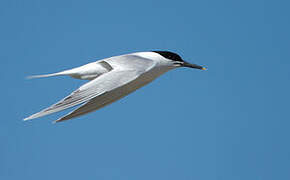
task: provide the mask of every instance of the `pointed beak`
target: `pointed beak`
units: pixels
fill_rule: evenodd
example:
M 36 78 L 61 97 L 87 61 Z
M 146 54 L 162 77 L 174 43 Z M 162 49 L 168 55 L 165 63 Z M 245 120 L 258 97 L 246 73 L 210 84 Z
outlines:
M 189 62 L 185 62 L 181 65 L 184 67 L 195 68 L 195 69 L 206 70 L 206 68 L 199 65 L 193 64 L 187 63 Z

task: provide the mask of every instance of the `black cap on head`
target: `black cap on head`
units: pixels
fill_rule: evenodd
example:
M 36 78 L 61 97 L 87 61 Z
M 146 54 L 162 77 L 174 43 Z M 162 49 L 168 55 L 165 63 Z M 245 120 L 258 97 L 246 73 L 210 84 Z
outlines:
M 183 60 L 178 54 L 168 51 L 151 51 L 157 53 L 164 57 L 165 58 L 169 59 L 173 61 L 176 61 L 175 65 L 176 64 L 177 64 L 182 67 L 186 67 L 198 69 L 205 70 L 207 69 L 199 65 L 189 63 Z
M 157 53 L 166 58 L 171 60 L 176 61 L 183 62 L 182 58 L 177 54 L 169 51 L 151 51 Z

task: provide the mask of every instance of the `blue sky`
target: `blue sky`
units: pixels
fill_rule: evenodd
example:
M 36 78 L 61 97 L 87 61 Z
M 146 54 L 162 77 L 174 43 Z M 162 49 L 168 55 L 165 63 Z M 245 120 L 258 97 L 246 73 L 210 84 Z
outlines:
M 0 134 L 0 178 L 8 180 L 21 179 L 121 179 L 143 180 L 154 179 L 245 180 L 290 179 L 289 109 L 290 45 L 289 1 L 266 1 L 259 0 L 231 1 L 227 0 L 217 1 L 210 0 L 186 1 L 55 1 L 10 0 L 0 2 L 0 62 L 1 68 L 0 75 L 2 84 L 1 93 L 2 104 Z M 35 74 L 48 73 L 79 66 L 102 58 L 133 52 L 150 50 L 170 50 L 178 53 L 187 61 L 207 66 L 209 71 L 201 71 L 189 69 L 179 69 L 169 72 L 152 83 L 119 101 L 96 112 L 64 123 L 52 124 L 51 122 L 67 112 L 63 112 L 24 123 L 23 118 L 48 106 L 70 93 L 84 82 L 66 77 L 61 77 L 31 80 L 25 80 L 26 76 Z

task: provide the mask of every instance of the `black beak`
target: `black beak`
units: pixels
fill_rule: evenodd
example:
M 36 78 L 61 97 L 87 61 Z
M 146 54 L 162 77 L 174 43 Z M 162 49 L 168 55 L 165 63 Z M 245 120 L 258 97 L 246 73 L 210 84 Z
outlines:
M 195 68 L 195 69 L 206 70 L 206 68 L 199 65 L 193 64 L 187 63 L 189 62 L 185 62 L 181 65 L 184 67 Z

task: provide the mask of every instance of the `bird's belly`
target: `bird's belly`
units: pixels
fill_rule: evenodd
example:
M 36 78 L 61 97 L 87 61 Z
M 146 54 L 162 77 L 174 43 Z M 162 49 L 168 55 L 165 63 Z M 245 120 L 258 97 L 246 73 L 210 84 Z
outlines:
M 143 74 L 133 81 L 124 86 L 123 86 L 125 90 L 127 93 L 128 94 L 146 85 L 154 80 L 161 75 L 170 70 L 171 69 L 166 68 L 162 69 L 157 68 Z

